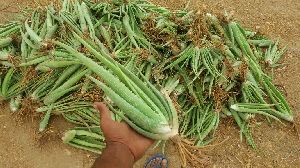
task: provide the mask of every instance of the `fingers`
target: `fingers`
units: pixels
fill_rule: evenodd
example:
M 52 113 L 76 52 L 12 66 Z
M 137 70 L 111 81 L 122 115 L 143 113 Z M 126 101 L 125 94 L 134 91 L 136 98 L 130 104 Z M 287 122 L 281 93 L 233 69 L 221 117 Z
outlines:
M 100 116 L 101 126 L 102 127 L 108 123 L 113 121 L 111 117 L 110 111 L 109 110 L 105 104 L 101 102 L 97 102 L 95 103 L 94 104 L 94 108 L 98 110 L 100 112 Z

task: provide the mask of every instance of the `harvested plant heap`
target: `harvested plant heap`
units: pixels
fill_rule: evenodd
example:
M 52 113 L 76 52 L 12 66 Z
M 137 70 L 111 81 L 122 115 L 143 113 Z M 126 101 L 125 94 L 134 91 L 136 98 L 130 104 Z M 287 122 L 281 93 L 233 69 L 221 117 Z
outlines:
M 187 161 L 194 166 L 200 162 L 199 148 L 210 143 L 221 118 L 232 117 L 240 128 L 242 137 L 255 149 L 255 144 L 250 132 L 249 123 L 256 115 L 263 115 L 269 120 L 273 119 L 279 121 L 284 120 L 293 122 L 292 112 L 283 95 L 272 82 L 271 71 L 276 67 L 285 49 L 279 49 L 278 44 L 254 32 L 245 29 L 226 15 L 218 17 L 211 14 L 191 11 L 186 9 L 174 11 L 155 5 L 143 0 L 115 0 L 103 3 L 87 1 L 65 0 L 57 8 L 53 5 L 35 10 L 29 14 L 25 14 L 22 21 L 11 22 L 0 26 L 0 94 L 1 100 L 9 101 L 10 108 L 15 114 L 34 109 L 34 113 L 42 114 L 39 131 L 44 131 L 47 127 L 51 115 L 61 115 L 69 122 L 79 126 L 65 133 L 63 142 L 82 149 L 98 153 L 106 146 L 100 129 L 98 112 L 91 107 L 94 101 L 105 101 L 116 116 L 112 117 L 117 121 L 125 121 L 139 133 L 163 143 L 171 139 L 177 146 L 181 156 L 183 166 L 187 167 Z

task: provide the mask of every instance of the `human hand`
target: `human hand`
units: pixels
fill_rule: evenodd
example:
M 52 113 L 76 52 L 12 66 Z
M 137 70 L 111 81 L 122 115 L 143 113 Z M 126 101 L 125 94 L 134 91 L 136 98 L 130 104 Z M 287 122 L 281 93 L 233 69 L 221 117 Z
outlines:
M 100 102 L 96 102 L 98 103 L 94 103 L 94 107 L 100 112 L 100 117 L 101 121 L 100 125 L 106 140 L 107 146 L 112 145 L 115 143 L 120 143 L 128 147 L 131 152 L 133 155 L 135 161 L 136 161 L 142 157 L 146 151 L 154 142 L 154 140 L 150 139 L 139 134 L 134 130 L 127 124 L 124 122 L 116 122 L 112 120 L 111 115 L 109 110 L 105 104 Z

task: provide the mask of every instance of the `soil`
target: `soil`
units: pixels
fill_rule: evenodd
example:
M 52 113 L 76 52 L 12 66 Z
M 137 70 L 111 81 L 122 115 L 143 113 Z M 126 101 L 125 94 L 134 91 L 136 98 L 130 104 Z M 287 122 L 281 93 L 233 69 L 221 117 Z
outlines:
M 211 160 L 210 167 L 274 167 L 288 167 L 295 168 L 300 167 L 300 137 L 298 131 L 300 127 L 300 65 L 300 0 L 269 0 L 265 1 L 259 0 L 191 0 L 190 4 L 190 8 L 215 13 L 219 13 L 225 11 L 234 13 L 234 18 L 246 27 L 256 30 L 272 39 L 279 39 L 283 47 L 288 44 L 288 50 L 283 60 L 285 66 L 275 71 L 275 83 L 280 87 L 287 97 L 288 101 L 292 107 L 295 115 L 295 120 L 294 124 L 287 123 L 281 124 L 276 122 L 268 123 L 262 119 L 257 119 L 252 125 L 252 130 L 254 138 L 257 144 L 257 150 L 251 149 L 245 142 L 240 140 L 239 130 L 232 120 L 228 119 L 223 119 L 215 136 L 214 146 L 204 149 L 206 154 L 210 156 Z M 51 126 L 54 128 L 49 130 L 56 136 L 45 138 L 42 146 L 37 144 L 36 137 L 38 122 L 30 120 L 21 124 L 15 121 L 6 106 L 2 106 L 0 112 L 0 167 L 7 168 L 89 168 L 97 156 L 90 153 L 69 147 L 61 142 L 60 137 L 62 132 L 58 131 L 70 127 L 61 118 L 57 117 L 51 120 Z M 40 3 L 39 1 L 21 0 L 12 1 L 0 0 L 0 18 L 2 22 L 9 20 L 16 17 L 16 13 L 30 3 Z M 166 154 L 170 163 L 169 167 L 174 168 L 180 167 L 178 154 L 175 148 L 172 144 L 168 144 L 166 148 Z M 151 0 L 155 3 L 174 9 L 185 7 L 185 0 L 170 0 L 166 1 L 156 0 Z M 140 161 L 136 163 L 135 168 L 142 168 L 146 159 L 158 151 L 150 149 L 145 156 Z

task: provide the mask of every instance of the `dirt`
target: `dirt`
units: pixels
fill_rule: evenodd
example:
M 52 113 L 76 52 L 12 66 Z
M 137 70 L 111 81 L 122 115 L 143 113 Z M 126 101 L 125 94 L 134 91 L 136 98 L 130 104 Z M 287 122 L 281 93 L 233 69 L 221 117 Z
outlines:
M 218 13 L 225 11 L 234 13 L 234 18 L 243 25 L 259 32 L 273 39 L 279 39 L 283 47 L 288 44 L 288 50 L 283 60 L 285 66 L 275 71 L 275 82 L 283 91 L 287 97 L 288 101 L 292 107 L 295 115 L 295 124 L 284 123 L 284 125 L 276 122 L 268 123 L 262 119 L 257 119 L 252 125 L 252 130 L 257 146 L 256 150 L 251 149 L 244 141 L 240 142 L 239 130 L 232 120 L 228 119 L 223 119 L 215 136 L 214 146 L 204 149 L 211 159 L 211 167 L 288 167 L 295 168 L 300 167 L 300 137 L 298 131 L 300 127 L 300 105 L 299 101 L 300 93 L 300 19 L 300 0 L 269 0 L 265 1 L 259 0 L 218 0 L 214 1 L 208 0 L 191 0 L 190 7 L 196 10 L 200 9 L 203 11 Z M 12 116 L 4 105 L 0 111 L 0 167 L 11 168 L 72 168 L 76 167 L 81 168 L 87 168 L 91 165 L 96 156 L 90 153 L 75 149 L 63 144 L 59 138 L 52 138 L 41 146 L 37 145 L 35 138 L 38 122 L 36 121 L 30 121 L 20 124 L 14 121 Z M 20 0 L 14 1 L 8 1 L 0 0 L 0 18 L 2 23 L 15 17 L 18 10 L 22 9 L 30 3 L 39 3 L 39 1 Z M 171 168 L 175 168 L 180 167 L 178 155 L 174 146 L 170 144 L 166 148 L 166 152 Z M 173 9 L 177 9 L 185 6 L 185 0 L 170 0 L 166 1 L 156 0 L 152 0 L 153 2 Z M 61 135 L 60 131 L 70 126 L 57 116 L 51 122 L 51 126 Z M 135 168 L 141 168 L 147 158 L 159 151 L 150 149 L 145 156 L 140 161 L 136 163 Z

